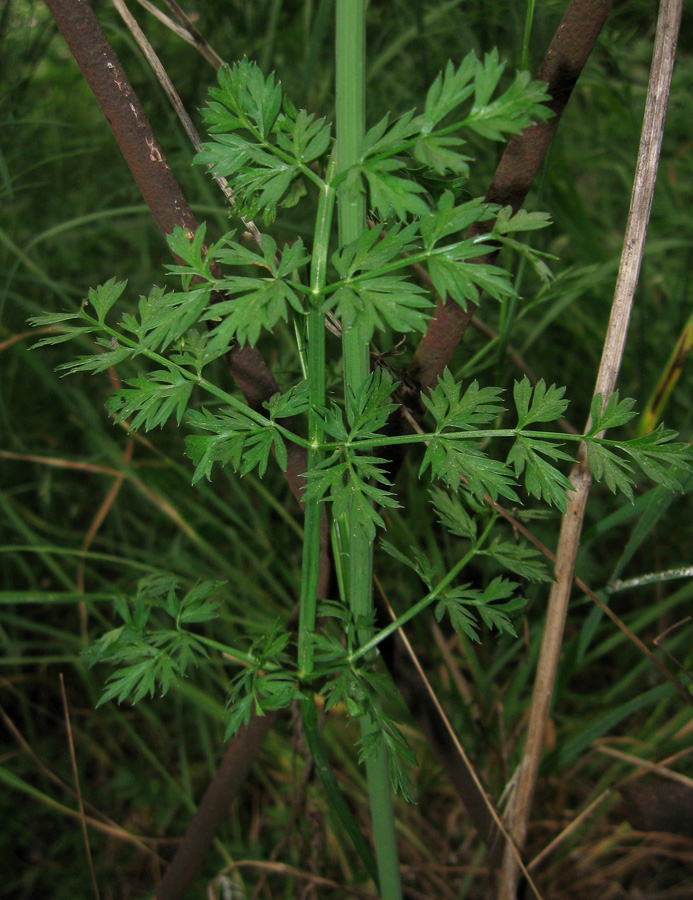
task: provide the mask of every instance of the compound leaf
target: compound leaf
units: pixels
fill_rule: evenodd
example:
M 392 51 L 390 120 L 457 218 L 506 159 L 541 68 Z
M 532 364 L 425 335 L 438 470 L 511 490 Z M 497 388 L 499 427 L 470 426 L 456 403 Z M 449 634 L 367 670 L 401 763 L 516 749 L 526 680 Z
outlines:
M 530 424 L 538 422 L 550 422 L 562 417 L 568 405 L 568 401 L 563 399 L 566 388 L 553 385 L 547 388 L 543 378 L 533 388 L 526 375 L 520 382 L 515 381 L 514 390 L 514 398 L 518 416 L 518 429 L 524 429 Z
M 142 425 L 146 431 L 158 426 L 162 427 L 173 413 L 179 425 L 190 398 L 194 383 L 177 370 L 157 370 L 146 375 L 142 374 L 125 382 L 129 387 L 123 388 L 111 395 L 105 406 L 118 422 L 138 413 L 129 425 L 134 430 L 138 430 Z

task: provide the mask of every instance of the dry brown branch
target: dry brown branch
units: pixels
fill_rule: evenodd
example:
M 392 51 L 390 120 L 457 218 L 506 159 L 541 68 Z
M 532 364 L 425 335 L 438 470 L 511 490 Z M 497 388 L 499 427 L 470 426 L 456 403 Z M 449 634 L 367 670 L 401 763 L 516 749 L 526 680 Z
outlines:
M 176 17 L 191 38 L 191 42 L 204 58 L 213 66 L 217 68 L 224 62 L 196 27 L 191 17 L 186 14 L 185 12 L 175 0 L 164 0 L 165 4 Z
M 77 0 L 46 0 L 47 5 L 110 126 L 136 183 L 163 235 L 170 234 L 177 224 L 193 234 L 197 229 L 197 223 L 181 190 L 167 163 L 163 149 L 156 138 L 142 106 L 129 81 L 122 66 L 88 4 Z M 274 720 L 273 715 L 251 720 L 247 729 L 243 729 L 230 744 L 218 771 L 192 820 L 190 830 L 164 880 L 171 887 L 170 897 L 181 896 L 186 888 L 182 877 L 191 878 L 212 841 L 220 821 L 227 814 L 230 802 L 243 783 Z M 256 409 L 280 389 L 258 350 L 248 346 L 231 348 L 225 358 L 231 373 L 250 406 Z M 305 468 L 305 453 L 293 443 L 289 448 L 289 458 L 286 476 L 294 495 L 300 500 L 302 489 L 301 475 Z M 326 526 L 322 537 L 321 576 L 323 589 L 328 581 L 329 561 L 326 549 L 329 542 Z
M 605 403 L 614 391 L 623 355 L 627 330 L 640 269 L 656 178 L 682 9 L 682 0 L 662 0 L 658 22 L 640 145 L 623 248 L 612 308 L 594 394 L 601 394 Z M 524 847 L 533 797 L 542 755 L 544 735 L 549 716 L 578 548 L 591 479 L 583 444 L 570 477 L 575 491 L 569 498 L 567 510 L 563 518 L 556 556 L 555 581 L 551 594 L 535 681 L 528 729 L 519 769 L 516 792 L 509 810 L 508 825 L 517 846 Z M 514 900 L 519 875 L 515 855 L 506 850 L 498 900 Z
M 572 0 L 552 40 L 537 77 L 545 82 L 552 99 L 549 104 L 555 116 L 543 123 L 531 127 L 510 139 L 485 197 L 488 202 L 512 206 L 515 211 L 523 204 L 544 159 L 562 114 L 613 4 L 612 0 Z M 418 346 L 407 371 L 408 379 L 424 390 L 432 387 L 450 361 L 476 309 L 475 304 L 468 301 L 466 310 L 456 303 L 440 300 L 426 332 Z M 492 262 L 496 254 L 478 258 L 476 262 Z M 483 223 L 479 228 L 491 228 L 491 223 Z
M 257 760 L 260 746 L 273 726 L 277 714 L 270 713 L 264 716 L 254 716 L 247 727 L 243 725 L 232 740 L 216 773 L 188 826 L 185 838 L 157 889 L 156 898 L 182 898 L 199 867 L 200 863 L 213 841 L 220 822 L 228 813 L 229 803 L 245 781 L 252 766 Z
M 202 148 L 202 141 L 164 66 L 144 33 L 123 0 L 112 0 L 116 9 L 131 33 L 166 94 L 194 149 L 199 153 Z M 211 173 L 222 192 L 231 206 L 235 205 L 235 199 L 231 188 L 228 183 L 227 179 L 213 172 Z M 255 223 L 241 216 L 241 220 L 249 234 L 259 246 L 262 242 L 261 235 Z M 211 170 L 211 165 L 206 167 Z

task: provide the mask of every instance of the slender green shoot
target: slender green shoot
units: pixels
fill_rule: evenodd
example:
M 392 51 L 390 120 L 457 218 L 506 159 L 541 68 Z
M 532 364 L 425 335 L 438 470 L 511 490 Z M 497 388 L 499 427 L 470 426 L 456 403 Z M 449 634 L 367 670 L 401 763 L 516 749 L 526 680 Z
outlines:
M 365 131 L 365 0 L 336 0 L 336 123 L 338 172 L 343 172 L 355 165 L 360 158 Z M 384 739 L 380 737 L 377 751 L 369 756 L 366 763 L 373 830 L 375 840 L 381 895 L 384 900 L 400 900 L 402 895 L 394 820 L 393 802 Z M 355 619 L 370 617 L 372 610 L 373 550 L 371 537 L 361 525 L 353 506 L 348 514 L 349 604 Z M 365 382 L 370 368 L 368 337 L 361 322 L 357 322 L 343 329 L 344 392 L 347 403 Z M 359 179 L 342 182 L 338 196 L 339 242 L 342 248 L 358 239 L 366 227 L 366 199 Z M 362 721 L 362 733 L 365 741 L 375 726 L 364 717 Z M 367 639 L 369 633 L 363 630 L 360 639 Z

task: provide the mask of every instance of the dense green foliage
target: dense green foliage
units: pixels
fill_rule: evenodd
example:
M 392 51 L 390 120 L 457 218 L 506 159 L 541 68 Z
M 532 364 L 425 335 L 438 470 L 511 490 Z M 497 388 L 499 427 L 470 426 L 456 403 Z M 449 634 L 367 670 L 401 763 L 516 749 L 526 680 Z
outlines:
M 337 521 L 356 502 L 367 535 L 388 529 L 377 550 L 380 583 L 425 658 L 438 658 L 429 608 L 457 657 L 430 667 L 449 715 L 496 795 L 501 791 L 524 711 L 540 634 L 547 568 L 483 503 L 484 495 L 525 505 L 521 518 L 550 547 L 557 520 L 542 505 L 564 508 L 567 467 L 580 434 L 540 429 L 568 414 L 578 431 L 590 411 L 592 384 L 620 246 L 650 50 L 646 21 L 634 9 L 615 14 L 569 108 L 530 206 L 550 212 L 501 213 L 485 239 L 460 240 L 465 227 L 499 212 L 478 201 L 494 165 L 496 141 L 543 114 L 541 86 L 513 73 L 522 50 L 513 34 L 514 5 L 484 16 L 447 4 L 398 4 L 399 18 L 370 4 L 369 129 L 360 168 L 345 175 L 366 186 L 376 226 L 343 248 L 332 243 L 327 280 L 314 292 L 308 275 L 318 192 L 329 180 L 331 87 L 321 8 L 275 3 L 235 4 L 233 29 L 217 10 L 206 8 L 198 25 L 228 59 L 252 58 L 222 72 L 201 117 L 211 134 L 198 160 L 231 179 L 240 212 L 264 220 L 262 249 L 229 232 L 224 208 L 167 113 L 150 113 L 199 218 L 208 220 L 194 237 L 177 230 L 168 242 L 181 261 L 154 290 L 167 258 L 91 100 L 41 6 L 15 2 L 0 33 L 7 128 L 0 149 L 3 200 L 0 362 L 3 469 L 0 622 L 7 678 L 2 707 L 40 759 L 69 782 L 68 748 L 59 731 L 57 671 L 65 672 L 86 799 L 139 833 L 181 834 L 223 743 L 260 703 L 267 711 L 288 706 L 307 692 L 291 660 L 285 624 L 294 607 L 300 583 L 301 518 L 281 476 L 289 443 L 312 446 L 281 421 L 308 412 L 305 315 L 312 306 L 365 329 L 384 365 L 350 394 L 341 392 L 337 341 L 327 342 L 327 403 L 317 411 L 322 459 L 309 476 L 308 499 L 329 499 Z M 668 489 L 691 489 L 679 444 L 663 429 L 636 436 L 632 410 L 644 405 L 685 322 L 691 165 L 680 151 L 692 101 L 680 88 L 692 66 L 684 45 L 671 106 L 669 133 L 621 393 L 637 400 L 593 401 L 587 453 L 594 472 L 608 490 L 595 490 L 579 566 L 581 576 L 606 596 L 614 579 L 684 565 L 691 537 L 687 509 Z M 617 733 L 653 760 L 681 750 L 690 713 L 598 609 L 577 595 L 555 705 L 557 741 L 546 772 L 560 784 L 595 741 Z M 331 624 L 315 638 L 312 680 L 333 713 L 323 738 L 355 804 L 362 803 L 363 775 L 342 753 L 355 739 L 341 718 L 369 712 L 392 754 L 394 785 L 423 803 L 400 813 L 410 835 L 426 833 L 426 803 L 452 810 L 455 801 L 380 670 L 373 670 L 354 637 L 365 625 L 334 599 L 319 609 Z M 401 335 L 409 352 L 433 309 L 429 288 L 404 277 L 413 262 L 426 266 L 433 287 L 462 304 L 482 297 L 481 323 L 425 403 L 426 430 L 401 440 L 414 445 L 394 485 L 380 454 L 393 440 L 381 434 L 399 381 Z M 28 896 L 49 884 L 32 851 L 57 862 L 59 895 L 83 891 L 85 866 L 79 828 L 57 808 L 49 813 L 51 829 L 34 826 L 35 810 L 16 813 L 3 841 L 23 861 L 10 878 L 9 896 Z M 263 760 L 274 776 L 257 818 L 242 809 L 222 836 L 209 875 L 233 859 L 268 859 L 283 830 L 282 808 L 291 804 L 291 724 L 287 715 Z M 232 341 L 249 341 L 273 357 L 282 392 L 257 413 L 238 398 L 220 357 Z M 649 641 L 680 617 L 692 589 L 665 580 L 645 604 L 635 588 L 616 606 L 635 632 Z M 153 881 L 148 861 L 121 844 L 111 859 L 94 836 L 97 878 L 106 896 L 144 896 Z M 1 764 L 0 777 L 29 804 L 49 803 L 56 789 L 23 750 Z M 162 32 L 158 38 L 189 108 L 199 107 L 214 76 L 190 55 L 176 74 L 177 42 Z M 142 96 L 158 94 L 108 9 L 103 18 Z M 566 802 L 579 805 L 626 770 L 599 760 Z M 666 416 L 690 440 L 690 368 L 674 390 Z M 561 12 L 550 3 L 534 24 L 538 57 Z M 284 857 L 307 866 L 312 841 L 305 824 Z M 505 245 L 497 267 L 465 265 L 491 241 Z M 690 668 L 690 646 L 682 630 L 667 641 L 667 651 Z M 110 866 L 126 866 L 132 891 L 106 887 Z M 343 881 L 354 864 L 335 855 L 319 867 Z M 539 381 L 513 370 L 512 344 Z M 403 860 L 429 859 L 412 835 Z M 30 315 L 45 349 L 28 353 Z M 131 708 L 98 701 L 167 697 Z M 422 475 L 439 480 L 430 495 L 418 487 Z M 307 801 L 329 817 L 317 788 Z M 532 250 L 514 234 L 531 231 Z M 121 667 L 88 669 L 104 659 Z M 234 299 L 211 303 L 219 289 Z M 430 850 L 437 863 L 450 849 Z

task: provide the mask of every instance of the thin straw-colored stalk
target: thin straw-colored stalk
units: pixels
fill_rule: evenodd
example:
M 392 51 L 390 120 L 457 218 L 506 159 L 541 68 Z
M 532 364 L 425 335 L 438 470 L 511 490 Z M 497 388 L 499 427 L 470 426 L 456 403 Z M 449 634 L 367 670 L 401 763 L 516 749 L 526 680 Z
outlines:
M 191 19 L 174 0 L 164 0 L 165 4 L 176 17 L 180 24 L 175 22 L 148 0 L 138 0 L 138 3 L 177 35 L 190 44 L 216 69 L 223 65 L 224 61 L 209 44 L 196 27 Z
M 123 0 L 113 0 L 114 5 L 145 57 L 166 94 L 188 137 L 196 151 L 200 152 L 202 148 L 202 141 L 169 76 L 149 41 Z M 235 199 L 226 179 L 212 171 L 213 177 L 231 205 L 235 205 Z M 261 246 L 261 235 L 255 223 L 244 217 L 240 218 L 255 242 Z M 219 65 L 223 64 L 220 59 Z
M 628 219 L 610 319 L 594 393 L 601 394 L 605 404 L 614 391 L 623 355 L 627 331 L 640 270 L 656 178 L 682 10 L 682 0 L 661 0 L 640 144 Z M 576 558 L 591 479 L 583 444 L 570 477 L 574 487 L 562 523 L 556 556 L 555 581 L 551 594 L 535 681 L 526 739 L 518 774 L 516 793 L 509 812 L 509 829 L 517 846 L 523 849 L 542 753 L 544 736 L 549 717 Z M 507 846 L 504 859 L 498 900 L 511 900 L 515 897 L 519 871 L 514 852 Z
M 100 900 L 100 894 L 92 857 L 87 827 L 87 820 L 84 807 L 79 774 L 70 718 L 68 702 L 64 682 L 63 673 L 60 671 L 59 678 L 64 710 L 69 749 L 75 783 L 76 792 L 88 867 L 94 893 L 96 900 Z
M 337 168 L 340 173 L 357 162 L 365 130 L 365 0 L 336 0 L 336 100 Z M 384 900 L 398 900 L 402 897 L 392 800 L 386 749 L 382 740 L 378 752 L 367 760 L 367 772 L 369 795 L 381 894 Z M 353 518 L 348 524 L 348 586 L 350 607 L 355 617 L 367 615 L 372 611 L 372 582 L 373 566 L 372 543 Z M 366 207 L 364 195 L 357 182 L 341 184 L 338 196 L 339 245 L 344 245 L 356 240 L 366 226 Z M 343 331 L 344 385 L 346 399 L 362 383 L 369 373 L 369 345 L 357 324 Z M 364 734 L 373 726 L 363 718 L 362 729 Z M 368 638 L 368 633 L 359 635 L 360 641 Z

